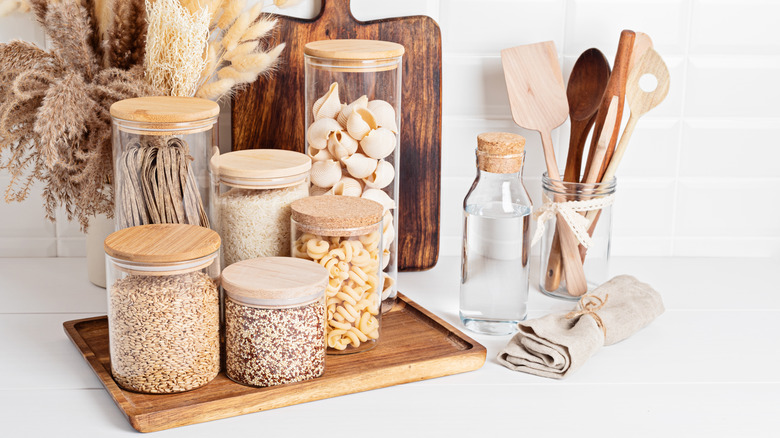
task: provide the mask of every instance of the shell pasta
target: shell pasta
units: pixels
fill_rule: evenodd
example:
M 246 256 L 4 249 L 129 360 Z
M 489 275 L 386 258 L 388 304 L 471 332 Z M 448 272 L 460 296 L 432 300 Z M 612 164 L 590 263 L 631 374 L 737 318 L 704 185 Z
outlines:
M 329 280 L 326 290 L 326 343 L 329 348 L 340 351 L 359 348 L 367 343 L 379 339 L 379 317 L 381 310 L 381 295 L 383 283 L 379 270 L 381 257 L 381 233 L 376 231 L 365 235 L 353 237 L 339 237 L 321 236 L 309 233 L 302 233 L 293 242 L 292 254 L 296 257 L 312 260 L 325 267 L 329 275 Z

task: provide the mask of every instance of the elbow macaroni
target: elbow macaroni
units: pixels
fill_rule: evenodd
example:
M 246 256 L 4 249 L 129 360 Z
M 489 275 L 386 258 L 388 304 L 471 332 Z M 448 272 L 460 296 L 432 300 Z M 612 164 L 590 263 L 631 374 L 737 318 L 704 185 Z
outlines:
M 326 342 L 329 348 L 343 351 L 349 347 L 358 348 L 365 343 L 379 338 L 379 322 L 378 317 L 381 311 L 380 295 L 383 284 L 379 271 L 381 233 L 377 231 L 357 238 L 324 237 L 308 233 L 301 234 L 293 243 L 293 256 L 315 261 L 328 270 L 329 282 L 326 288 Z

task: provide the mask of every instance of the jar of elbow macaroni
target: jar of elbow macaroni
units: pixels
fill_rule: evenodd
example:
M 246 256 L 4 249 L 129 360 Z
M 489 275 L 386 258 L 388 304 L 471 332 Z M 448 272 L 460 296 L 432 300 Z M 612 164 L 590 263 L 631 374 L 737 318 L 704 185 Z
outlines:
M 328 274 L 325 268 L 313 262 L 289 257 L 266 257 L 246 260 L 232 264 L 223 271 L 221 279 L 225 295 L 225 324 L 226 374 L 232 381 L 253 386 L 269 386 L 297 382 L 322 376 L 325 364 L 325 289 L 328 282 Z
M 326 341 L 328 354 L 341 354 L 365 351 L 375 346 L 380 336 L 382 276 L 382 224 L 383 206 L 377 202 L 364 198 L 329 195 L 299 199 L 292 203 L 291 251 L 294 257 L 311 260 L 323 266 L 328 271 L 328 284 L 326 288 Z

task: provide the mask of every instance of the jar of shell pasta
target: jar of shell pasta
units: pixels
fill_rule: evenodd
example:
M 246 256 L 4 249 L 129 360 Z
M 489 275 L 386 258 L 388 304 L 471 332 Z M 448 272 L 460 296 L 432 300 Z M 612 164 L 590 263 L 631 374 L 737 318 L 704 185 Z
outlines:
M 302 153 L 284 150 L 257 149 L 231 152 L 212 156 L 211 163 L 212 204 L 211 208 L 214 225 L 222 240 L 223 267 L 240 261 L 260 257 L 289 256 L 289 236 L 290 204 L 297 199 L 309 196 L 309 172 L 312 161 Z
M 307 43 L 304 48 L 306 95 L 306 152 L 313 160 L 311 175 L 313 195 L 327 194 L 368 198 L 383 205 L 383 239 L 382 294 L 384 311 L 390 310 L 395 300 L 397 275 L 398 183 L 401 107 L 402 61 L 404 47 L 396 43 L 384 41 L 351 39 L 353 40 L 324 40 Z
M 128 228 L 112 233 L 104 242 L 107 270 L 108 320 L 111 372 L 118 385 L 128 390 L 145 393 L 172 393 L 186 391 L 205 385 L 217 376 L 220 367 L 219 306 L 218 278 L 220 273 L 218 254 L 221 240 L 215 231 L 200 226 L 180 224 L 155 224 Z
M 226 268 L 222 274 L 222 284 L 225 294 L 226 375 L 238 383 L 254 386 L 269 386 L 308 380 L 322 375 L 325 364 L 325 289 L 328 283 L 328 270 L 314 262 L 291 257 L 268 257 L 240 261 Z
M 351 353 L 368 350 L 376 345 L 380 335 L 383 243 L 382 238 L 382 223 L 383 207 L 373 200 L 354 197 L 330 196 L 317 196 L 298 200 L 292 203 L 291 249 L 293 256 L 317 262 L 327 270 L 328 282 L 326 289 L 326 341 L 329 354 Z

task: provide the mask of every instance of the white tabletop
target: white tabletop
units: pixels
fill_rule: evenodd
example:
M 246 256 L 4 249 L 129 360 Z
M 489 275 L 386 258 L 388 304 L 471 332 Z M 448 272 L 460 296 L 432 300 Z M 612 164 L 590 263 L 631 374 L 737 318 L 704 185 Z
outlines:
M 510 338 L 468 334 L 488 348 L 486 365 L 474 372 L 386 388 L 158 432 L 154 436 L 166 437 L 265 436 L 363 436 L 367 437 L 448 436 L 564 436 L 777 436 L 780 425 L 780 379 L 777 370 L 780 359 L 780 288 L 767 275 L 780 269 L 780 259 L 668 258 L 613 258 L 612 273 L 629 273 L 650 284 L 662 294 L 667 311 L 652 324 L 622 343 L 603 348 L 574 374 L 560 381 L 510 371 L 496 363 L 496 353 Z M 62 322 L 106 313 L 105 291 L 88 283 L 84 258 L 44 258 L 40 259 L 0 259 L 0 437 L 61 436 L 109 437 L 136 434 L 63 331 Z M 457 315 L 459 260 L 445 256 L 431 271 L 399 274 L 400 291 L 460 329 Z M 533 278 L 528 317 L 537 318 L 552 311 L 571 310 L 573 303 L 541 296 Z

